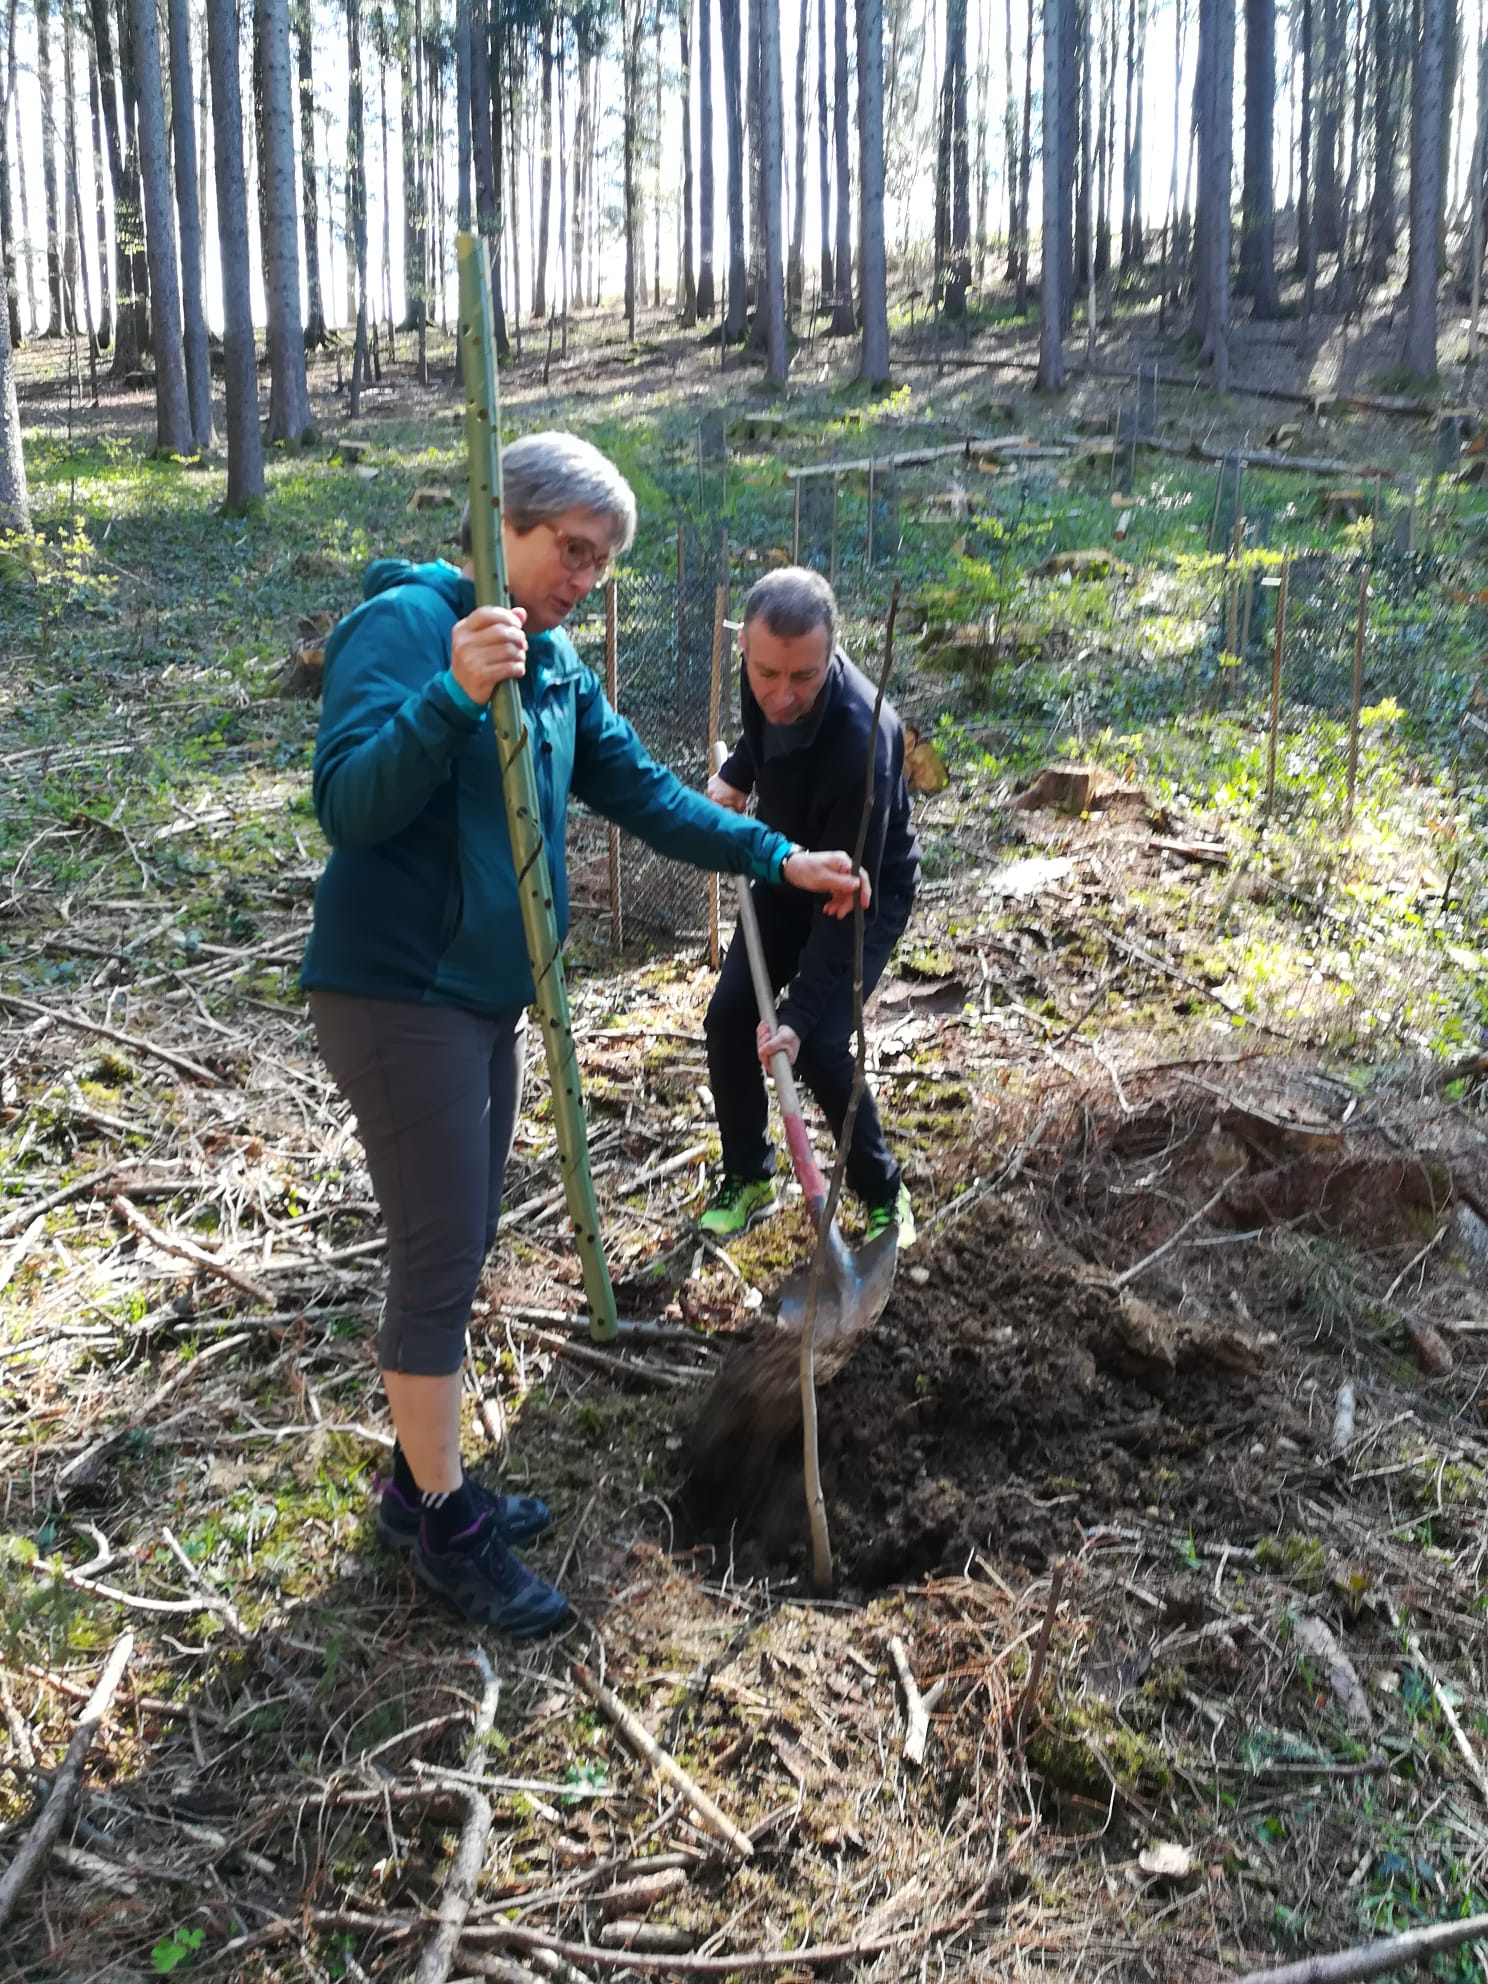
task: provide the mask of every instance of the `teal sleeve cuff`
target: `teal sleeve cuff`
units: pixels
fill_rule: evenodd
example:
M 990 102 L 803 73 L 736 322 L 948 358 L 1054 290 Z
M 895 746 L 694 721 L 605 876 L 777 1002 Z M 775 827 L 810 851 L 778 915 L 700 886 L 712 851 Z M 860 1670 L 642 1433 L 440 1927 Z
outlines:
M 468 694 L 454 676 L 452 670 L 446 669 L 441 678 L 442 685 L 456 706 L 461 712 L 484 719 L 488 715 L 489 706 L 478 703 Z
M 793 854 L 799 850 L 797 844 L 781 837 L 771 858 L 770 865 L 769 880 L 772 885 L 780 885 L 784 879 L 784 867 Z

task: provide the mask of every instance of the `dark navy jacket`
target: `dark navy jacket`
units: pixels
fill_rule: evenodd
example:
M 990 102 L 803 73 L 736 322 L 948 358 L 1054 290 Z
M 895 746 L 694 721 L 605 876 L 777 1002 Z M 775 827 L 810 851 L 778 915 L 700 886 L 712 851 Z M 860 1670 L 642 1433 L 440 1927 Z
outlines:
M 808 717 L 772 734 L 749 685 L 746 668 L 740 667 L 741 738 L 720 774 L 736 790 L 756 792 L 758 818 L 788 838 L 812 850 L 855 849 L 865 795 L 868 745 L 876 690 L 840 649 L 834 654 L 820 698 Z M 874 892 L 869 915 L 893 918 L 902 929 L 918 884 L 920 863 L 904 769 L 904 733 L 896 710 L 884 701 L 875 746 L 874 801 L 862 858 Z M 853 920 L 826 918 L 815 900 L 792 891 L 803 921 L 803 947 L 798 965 L 777 1017 L 805 1040 L 842 973 L 852 971 Z
M 453 626 L 475 608 L 474 588 L 451 565 L 382 560 L 366 573 L 364 603 L 335 627 L 325 649 L 324 704 L 312 771 L 315 811 L 333 851 L 319 884 L 301 981 L 304 988 L 448 1004 L 483 1013 L 511 1011 L 532 1002 L 534 989 L 523 936 L 494 729 L 448 674 Z M 560 940 L 569 925 L 564 830 L 570 792 L 664 854 L 703 867 L 776 881 L 790 845 L 781 835 L 716 807 L 650 758 L 629 724 L 612 709 L 566 633 L 531 636 L 521 694 L 529 730 Z

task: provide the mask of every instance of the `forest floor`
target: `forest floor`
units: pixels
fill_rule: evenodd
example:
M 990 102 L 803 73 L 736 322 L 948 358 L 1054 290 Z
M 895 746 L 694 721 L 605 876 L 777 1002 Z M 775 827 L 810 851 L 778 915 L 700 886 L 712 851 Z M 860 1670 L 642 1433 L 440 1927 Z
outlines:
M 1111 380 L 1087 375 L 1051 406 L 1027 394 L 1028 331 L 987 325 L 939 371 L 933 330 L 904 340 L 900 390 L 869 401 L 829 345 L 810 351 L 787 397 L 654 318 L 635 354 L 603 320 L 544 386 L 534 346 L 504 382 L 513 426 L 572 422 L 616 454 L 649 513 L 636 556 L 662 570 L 695 479 L 695 423 L 720 405 L 735 429 L 725 506 L 738 570 L 778 557 L 791 520 L 783 467 L 1013 430 L 1060 451 L 984 505 L 967 464 L 900 501 L 901 642 L 893 692 L 935 742 L 950 779 L 917 802 L 927 884 L 868 1020 L 872 1076 L 922 1222 L 883 1319 L 821 1401 L 836 1592 L 811 1595 L 796 1455 L 770 1455 L 721 1536 L 685 1496 L 686 1431 L 729 1343 L 768 1324 L 775 1288 L 811 1241 L 799 1201 L 727 1252 L 700 1246 L 693 1222 L 716 1150 L 700 1025 L 713 977 L 696 946 L 610 952 L 603 918 L 578 920 L 570 979 L 606 1241 L 623 1311 L 660 1334 L 599 1352 L 585 1338 L 540 1064 L 531 1067 L 503 1229 L 472 1324 L 467 1455 L 550 1499 L 559 1520 L 533 1560 L 573 1596 L 578 1623 L 556 1644 L 512 1650 L 431 1607 L 373 1542 L 371 1488 L 390 1439 L 372 1354 L 383 1245 L 353 1129 L 320 1067 L 294 980 L 322 851 L 307 793 L 315 705 L 275 693 L 285 658 L 353 600 L 367 558 L 447 548 L 462 445 L 447 343 L 427 389 L 391 371 L 355 426 L 370 453 L 348 464 L 333 355 L 313 371 L 323 445 L 273 462 L 263 517 L 221 521 L 222 468 L 146 461 L 151 409 L 140 394 L 69 410 L 56 350 L 20 354 L 28 462 L 44 548 L 0 576 L 0 1039 L 0 1713 L 0 1842 L 28 1835 L 111 1647 L 133 1641 L 75 1813 L 8 1926 L 0 1977 L 356 1978 L 407 1973 L 429 1937 L 475 1772 L 488 1781 L 495 1821 L 452 1975 L 580 1978 L 727 1975 L 1206 1980 L 1488 1908 L 1488 1145 L 1480 1089 L 1488 896 L 1479 718 L 1488 597 L 1481 486 L 1441 469 L 1430 419 L 1164 389 L 1161 435 L 1175 443 L 1282 445 L 1414 477 L 1407 585 L 1380 560 L 1379 643 L 1421 660 L 1363 715 L 1351 818 L 1337 702 L 1288 690 L 1271 808 L 1265 692 L 1232 694 L 1216 626 L 1238 569 L 1208 554 L 1215 467 L 1143 453 L 1134 538 L 1116 545 L 1109 454 L 1080 452 L 1115 410 Z M 1349 573 L 1308 665 L 1346 635 L 1380 497 L 1341 515 L 1300 478 L 1279 479 L 1256 575 L 1284 542 Z M 746 1859 L 633 1754 L 573 1674 L 596 1671 L 751 1841 Z M 892 573 L 843 558 L 854 651 L 874 666 Z M 1079 811 L 1012 801 L 1048 757 L 1092 768 Z M 1389 335 L 1376 322 L 1325 386 L 1387 395 Z M 934 1704 L 923 1764 L 910 1761 L 894 1645 Z M 473 1742 L 481 1652 L 500 1679 L 492 1733 Z M 1044 571 L 1050 551 L 1106 546 L 1118 562 Z M 1431 1974 L 1485 1977 L 1488 1957 L 1459 1951 Z M 1297 358 L 1264 376 L 1310 389 Z

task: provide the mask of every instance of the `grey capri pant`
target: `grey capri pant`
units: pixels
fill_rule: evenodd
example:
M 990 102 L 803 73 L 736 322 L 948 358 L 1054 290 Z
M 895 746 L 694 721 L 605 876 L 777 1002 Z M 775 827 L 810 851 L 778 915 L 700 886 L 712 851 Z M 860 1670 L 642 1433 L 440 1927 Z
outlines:
M 527 1033 L 525 1010 L 484 1017 L 454 1007 L 314 991 L 309 1003 L 324 1062 L 354 1114 L 388 1237 L 388 1287 L 378 1350 L 381 1368 L 419 1376 L 449 1376 L 462 1368 L 469 1315 L 484 1260 L 495 1238 L 504 1181 L 520 1103 Z

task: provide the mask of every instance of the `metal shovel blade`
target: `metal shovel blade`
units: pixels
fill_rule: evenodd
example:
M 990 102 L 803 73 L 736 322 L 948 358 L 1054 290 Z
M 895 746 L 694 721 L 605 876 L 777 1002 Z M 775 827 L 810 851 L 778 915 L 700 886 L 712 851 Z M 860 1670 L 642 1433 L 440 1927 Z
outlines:
M 833 1228 L 819 1290 L 815 1339 L 818 1376 L 829 1379 L 882 1312 L 892 1290 L 897 1264 L 897 1230 L 892 1227 L 857 1249 L 849 1249 Z M 782 1327 L 799 1337 L 804 1328 L 810 1269 L 791 1274 L 782 1285 L 779 1296 L 779 1316 Z

